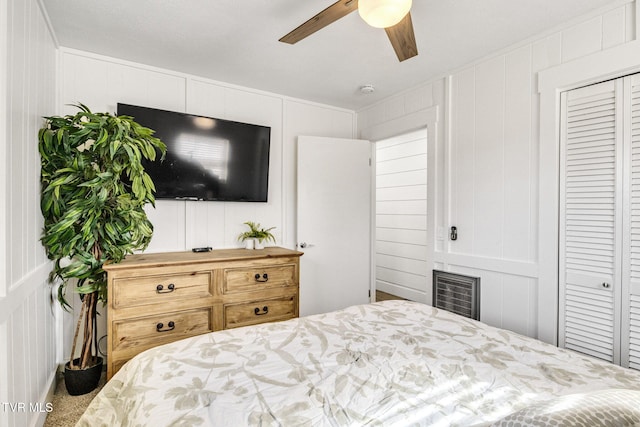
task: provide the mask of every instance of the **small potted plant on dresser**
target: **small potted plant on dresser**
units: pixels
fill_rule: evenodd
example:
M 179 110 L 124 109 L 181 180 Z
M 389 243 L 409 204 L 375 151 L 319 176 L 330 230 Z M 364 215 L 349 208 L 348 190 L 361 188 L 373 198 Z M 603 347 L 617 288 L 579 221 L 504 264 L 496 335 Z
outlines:
M 164 155 L 167 147 L 157 138 L 153 137 L 153 131 L 138 124 L 131 117 L 123 116 L 118 117 L 108 113 L 92 113 L 85 105 L 77 104 L 80 111 L 73 115 L 45 117 L 47 123 L 39 132 L 39 149 L 41 157 L 41 210 L 45 221 L 41 240 L 48 256 L 54 262 L 50 277 L 52 282 L 59 278 L 58 301 L 67 310 L 71 307 L 66 298 L 66 286 L 73 282 L 82 302 L 69 360 L 65 367 L 64 380 L 70 395 L 86 394 L 97 387 L 102 369 L 102 360 L 97 353 L 97 339 L 96 318 L 98 301 L 105 303 L 107 298 L 106 274 L 102 267 L 105 262 L 119 262 L 128 254 L 146 248 L 151 239 L 153 228 L 143 209 L 146 204 L 155 202 L 155 186 L 143 167 L 142 159 L 155 160 L 158 154 Z M 80 356 L 74 356 L 80 340 Z
M 276 242 L 275 236 L 270 232 L 276 227 L 267 228 L 269 229 L 261 228 L 261 224 L 248 221 L 243 224 L 248 225 L 249 230 L 242 233 L 238 236 L 238 240 L 245 242 L 245 249 L 263 249 L 265 243 L 270 241 L 274 243 Z

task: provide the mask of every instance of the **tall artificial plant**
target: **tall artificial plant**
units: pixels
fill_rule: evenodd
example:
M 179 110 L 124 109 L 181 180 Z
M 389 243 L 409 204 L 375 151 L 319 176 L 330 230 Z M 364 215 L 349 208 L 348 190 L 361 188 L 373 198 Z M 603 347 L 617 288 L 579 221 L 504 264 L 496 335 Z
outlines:
M 167 147 L 157 138 L 153 137 L 153 131 L 138 124 L 131 117 L 114 115 L 107 113 L 92 113 L 85 105 L 77 104 L 79 111 L 74 115 L 45 117 L 47 123 L 39 132 L 39 150 L 41 157 L 41 210 L 44 217 L 44 228 L 41 240 L 50 259 L 54 261 L 50 279 L 61 279 L 61 285 L 58 291 L 58 300 L 65 309 L 70 309 L 65 290 L 72 279 L 76 279 L 76 291 L 81 294 L 82 307 L 73 342 L 69 364 L 72 369 L 84 369 L 97 363 L 97 333 L 96 326 L 97 302 L 107 303 L 106 274 L 102 267 L 105 262 L 120 262 L 127 254 L 146 248 L 152 236 L 153 228 L 143 208 L 148 203 L 154 204 L 155 185 L 144 169 L 142 159 L 155 160 L 159 152 L 163 157 Z M 81 326 L 83 330 L 80 356 L 76 362 L 74 356 Z

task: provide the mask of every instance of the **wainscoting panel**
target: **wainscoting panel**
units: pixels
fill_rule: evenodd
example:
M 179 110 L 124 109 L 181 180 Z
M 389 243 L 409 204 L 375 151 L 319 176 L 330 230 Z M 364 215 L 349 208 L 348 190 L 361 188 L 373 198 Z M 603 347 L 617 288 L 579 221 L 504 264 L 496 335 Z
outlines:
M 69 105 L 80 102 L 86 105 L 95 112 L 116 112 L 117 103 L 124 103 L 175 111 L 184 112 L 186 105 L 185 93 L 186 77 L 155 68 L 151 69 L 128 62 L 108 61 L 105 57 L 89 54 L 75 54 L 68 50 L 61 50 L 61 57 L 62 69 L 61 78 L 62 113 L 67 114 L 76 113 L 77 109 Z
M 544 174 L 555 170 L 553 166 L 557 161 L 540 164 L 540 99 L 537 86 L 538 73 L 601 51 L 619 47 L 635 39 L 638 27 L 635 17 L 639 15 L 636 1 L 615 2 L 553 31 L 538 35 L 444 74 L 446 78 L 439 78 L 383 100 L 358 112 L 359 134 L 367 135 L 391 123 L 410 123 L 416 111 L 427 106 L 437 106 L 442 109 L 441 126 L 438 130 L 435 157 L 435 182 L 429 182 L 430 190 L 435 191 L 435 205 L 428 207 L 435 230 L 433 266 L 469 269 L 471 273 L 482 273 L 483 287 L 482 312 L 491 323 L 530 334 L 540 334 L 547 341 L 551 341 L 558 330 L 550 314 L 558 308 L 549 303 L 557 293 L 557 278 L 546 276 L 539 297 L 530 292 L 538 288 L 538 260 L 550 257 L 540 264 L 540 270 L 554 270 L 552 248 L 539 255 L 538 244 L 545 239 L 557 245 L 558 232 L 539 231 L 538 224 L 547 222 L 547 217 L 538 218 L 539 207 L 553 206 L 548 197 L 558 198 L 554 191 L 540 192 L 540 186 L 549 180 Z M 447 238 L 450 226 L 458 227 L 458 240 L 452 241 Z M 523 266 L 523 276 L 518 278 L 516 267 Z M 554 141 L 552 125 L 547 141 Z M 420 96 L 423 103 L 420 108 L 415 100 Z M 446 90 L 440 93 L 439 88 L 444 84 Z M 398 131 L 411 131 L 410 126 Z M 543 316 L 537 318 L 538 308 Z M 540 332 L 535 323 L 543 326 Z
M 269 199 L 267 203 L 196 202 L 159 200 L 155 209 L 148 207 L 147 212 L 154 226 L 154 237 L 147 251 L 152 252 L 188 250 L 195 246 L 230 247 L 240 246 L 236 236 L 243 230 L 245 221 L 256 221 L 267 227 L 273 226 L 278 244 L 288 246 L 295 244 L 291 230 L 294 205 L 291 199 L 296 182 L 283 180 L 294 180 L 295 140 L 300 133 L 345 137 L 354 137 L 354 112 L 328 106 L 289 99 L 280 95 L 209 80 L 194 76 L 76 50 L 63 48 L 61 52 L 62 87 L 60 105 L 81 101 L 96 111 L 115 111 L 116 104 L 120 102 L 270 126 L 271 132 Z M 68 107 L 64 107 L 65 112 L 73 111 Z
M 2 102 L 0 126 L 1 162 L 0 183 L 3 187 L 0 222 L 3 231 L 0 235 L 2 245 L 0 270 L 0 403 L 6 404 L 23 404 L 27 410 L 10 411 L 6 406 L 0 407 L 0 427 L 42 425 L 47 414 L 29 410 L 30 404 L 43 405 L 53 388 L 57 368 L 55 334 L 55 318 L 48 278 L 50 264 L 39 241 L 43 223 L 40 209 L 39 156 L 37 146 L 37 133 L 44 122 L 42 117 L 55 114 L 56 74 L 56 47 L 38 0 L 9 0 L 0 4 L 0 81 Z
M 193 247 L 210 246 L 217 248 L 240 247 L 237 237 L 244 228 L 243 221 L 256 221 L 267 227 L 277 227 L 274 231 L 278 245 L 291 248 L 295 247 L 295 150 L 297 136 L 301 134 L 319 135 L 352 138 L 355 132 L 355 114 L 351 111 L 289 98 L 279 95 L 214 81 L 195 76 L 61 47 L 60 57 L 62 80 L 60 105 L 76 102 L 86 103 L 96 111 L 115 111 L 116 103 L 121 102 L 271 126 L 269 203 L 199 202 L 167 200 L 157 200 L 155 209 L 149 206 L 146 211 L 154 227 L 154 236 L 146 252 L 188 251 Z M 70 346 L 69 324 L 74 321 L 65 316 L 65 354 Z M 100 335 L 106 331 L 106 315 L 98 318 Z
M 451 264 L 444 270 L 452 272 L 481 278 L 481 292 L 480 299 L 481 303 L 480 314 L 480 320 L 490 325 L 507 329 L 529 336 L 536 336 L 537 332 L 537 310 L 536 298 L 537 292 L 537 279 L 501 272 L 478 269 L 473 269 Z
M 7 352 L 6 356 L 0 359 L 1 368 L 0 379 L 6 390 L 0 389 L 1 402 L 24 402 L 27 408 L 32 404 L 45 403 L 52 392 L 58 365 L 56 361 L 55 322 L 54 309 L 51 303 L 51 294 L 47 279 L 49 263 L 35 274 L 30 275 L 37 285 L 30 285 L 25 282 L 20 285 L 33 290 L 25 297 L 15 298 L 11 296 L 8 298 L 23 301 L 20 305 L 13 307 L 9 314 L 0 319 L 0 330 L 4 330 L 5 336 L 0 331 L 0 340 L 7 345 L 1 350 Z M 25 426 L 34 424 L 38 418 L 42 422 L 47 414 L 30 411 L 11 411 L 0 409 L 0 426 L 4 426 L 2 419 L 8 420 L 7 426 Z

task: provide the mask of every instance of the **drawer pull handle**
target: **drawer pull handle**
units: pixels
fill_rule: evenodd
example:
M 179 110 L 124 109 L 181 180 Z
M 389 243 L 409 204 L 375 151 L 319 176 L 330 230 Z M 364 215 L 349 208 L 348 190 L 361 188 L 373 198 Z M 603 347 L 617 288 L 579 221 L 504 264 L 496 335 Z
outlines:
M 262 274 L 262 276 L 258 273 L 256 273 L 254 277 L 257 282 L 267 282 L 269 278 L 267 273 Z
M 160 322 L 161 323 L 157 323 L 156 328 L 157 332 L 166 332 L 175 329 L 175 323 L 174 321 L 170 321 L 167 325 L 167 328 L 164 328 L 164 324 Z
M 260 312 L 260 308 L 256 307 L 254 310 L 255 315 L 264 315 L 268 313 L 268 306 L 264 306 L 262 309 L 262 312 Z
M 164 286 L 162 284 L 158 284 L 156 288 L 156 292 L 159 294 L 162 293 L 169 293 L 173 292 L 176 288 L 174 284 L 172 283 L 168 285 L 167 290 L 164 290 Z

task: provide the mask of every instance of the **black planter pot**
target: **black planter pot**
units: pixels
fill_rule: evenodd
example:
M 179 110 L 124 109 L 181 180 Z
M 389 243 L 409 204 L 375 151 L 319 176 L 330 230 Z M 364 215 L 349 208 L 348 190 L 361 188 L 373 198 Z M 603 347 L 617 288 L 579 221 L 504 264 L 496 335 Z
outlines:
M 80 370 L 69 369 L 70 363 L 68 361 L 65 365 L 64 379 L 66 388 L 69 394 L 74 396 L 86 394 L 92 391 L 97 387 L 101 377 L 103 364 L 103 359 L 99 356 L 97 364 L 86 369 Z M 79 363 L 79 359 L 75 359 L 74 364 Z

